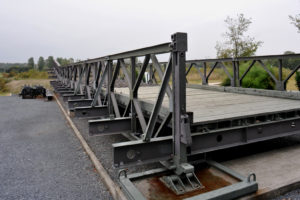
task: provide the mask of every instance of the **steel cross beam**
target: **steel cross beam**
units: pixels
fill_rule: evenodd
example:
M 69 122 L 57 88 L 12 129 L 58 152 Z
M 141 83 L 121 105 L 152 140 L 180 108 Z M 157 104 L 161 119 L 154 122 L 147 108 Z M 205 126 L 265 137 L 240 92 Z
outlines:
M 291 118 L 279 120 L 274 122 L 268 122 L 268 121 L 258 124 L 246 125 L 228 128 L 213 130 L 206 133 L 201 132 L 192 134 L 192 142 L 188 156 L 204 154 L 210 152 L 218 150 L 252 143 L 262 141 L 283 137 L 296 134 L 300 134 L 300 127 L 295 124 L 300 124 L 300 116 Z M 118 143 L 113 144 L 114 166 L 117 167 L 124 167 L 133 165 L 137 165 L 162 161 L 171 159 L 173 156 L 172 145 L 173 147 L 172 136 L 165 136 L 165 137 L 152 138 L 150 142 L 145 142 L 141 140 Z M 131 156 L 128 158 L 128 151 Z

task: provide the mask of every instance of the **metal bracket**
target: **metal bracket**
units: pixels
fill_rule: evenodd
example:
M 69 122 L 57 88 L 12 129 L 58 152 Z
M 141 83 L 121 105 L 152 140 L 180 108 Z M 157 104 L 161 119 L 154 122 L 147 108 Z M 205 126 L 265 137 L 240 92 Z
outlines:
M 198 189 L 204 188 L 204 187 L 194 173 L 195 172 L 192 172 L 188 173 L 183 175 L 185 176 L 174 175 L 176 174 L 161 177 L 160 180 L 161 181 L 170 189 L 178 195 L 184 194 Z
M 171 45 L 170 45 L 173 51 L 187 51 L 187 34 L 185 33 L 176 33 L 171 36 L 172 41 Z

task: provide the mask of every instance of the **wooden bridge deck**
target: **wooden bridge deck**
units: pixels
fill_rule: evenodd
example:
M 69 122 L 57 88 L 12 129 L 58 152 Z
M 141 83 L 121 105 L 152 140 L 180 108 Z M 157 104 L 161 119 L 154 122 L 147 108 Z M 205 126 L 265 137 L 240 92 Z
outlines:
M 209 90 L 201 89 L 187 88 L 186 94 L 187 100 L 187 111 L 194 112 L 194 123 L 199 122 L 214 121 L 222 119 L 243 117 L 244 116 L 278 112 L 286 111 L 296 109 L 300 109 L 300 104 L 299 100 L 295 100 L 289 99 L 261 96 L 243 94 L 224 92 Z M 154 104 L 157 98 L 159 87 L 153 86 L 148 87 L 140 87 L 138 95 L 140 101 L 149 103 Z M 120 94 L 128 97 L 129 92 L 129 88 L 115 88 L 116 93 Z M 163 103 L 163 108 L 168 109 L 169 102 L 166 94 Z

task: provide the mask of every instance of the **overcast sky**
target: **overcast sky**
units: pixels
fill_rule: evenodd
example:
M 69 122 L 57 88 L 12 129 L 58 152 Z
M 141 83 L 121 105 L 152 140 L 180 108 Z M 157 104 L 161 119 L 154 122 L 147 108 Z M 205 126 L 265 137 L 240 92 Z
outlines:
M 139 0 L 108 0 L 104 1 L 98 0 L 0 0 L 0 62 L 26 62 L 29 57 L 33 56 L 37 61 L 38 56 L 72 57 L 76 59 L 92 58 L 153 45 L 170 41 L 171 34 L 175 32 L 188 32 L 188 48 L 187 59 L 216 58 L 215 41 L 222 41 L 222 33 L 226 32 L 224 20 L 228 15 L 234 17 L 239 13 L 244 13 L 247 18 L 251 16 L 252 22 L 248 34 L 264 42 L 257 52 L 256 55 L 280 54 L 287 50 L 294 51 L 300 53 L 300 34 L 288 19 L 288 15 L 300 14 L 300 0 L 183 0 L 151 0 L 147 1 Z

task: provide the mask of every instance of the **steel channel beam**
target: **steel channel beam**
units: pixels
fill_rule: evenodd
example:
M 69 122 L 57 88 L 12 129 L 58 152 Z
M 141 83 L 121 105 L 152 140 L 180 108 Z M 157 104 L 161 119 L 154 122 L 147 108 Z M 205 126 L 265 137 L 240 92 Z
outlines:
M 59 92 L 58 92 L 61 96 L 67 94 L 73 94 L 75 92 L 71 91 L 61 91 Z
M 131 133 L 131 117 L 126 117 L 122 118 L 109 119 L 95 120 L 90 120 L 88 121 L 89 129 L 89 134 L 92 135 L 110 135 L 114 134 Z
M 56 89 L 57 92 L 69 91 L 73 91 L 74 90 L 68 87 L 59 87 L 57 88 Z
M 80 100 L 68 100 L 68 108 L 70 109 L 74 109 L 76 107 L 82 107 L 91 106 L 92 100 L 93 99 L 84 99 Z
M 77 117 L 83 118 L 86 117 L 107 117 L 109 116 L 108 111 L 108 107 L 106 106 L 97 106 L 93 107 L 90 106 L 86 107 L 75 107 L 74 110 L 74 116 Z
M 71 100 L 76 100 L 85 99 L 85 95 L 78 95 L 68 94 L 64 94 L 66 95 L 62 95 L 64 101 Z
M 258 188 L 258 186 L 257 182 L 251 182 L 243 181 L 225 187 L 198 195 L 193 197 L 187 198 L 184 200 L 229 200 L 234 199 L 256 192 Z
M 296 134 L 300 134 L 300 117 L 288 119 L 273 122 L 266 122 L 256 125 L 256 124 L 245 126 L 212 131 L 208 133 L 196 133 L 192 135 L 191 155 L 201 154 L 213 151 L 247 144 Z M 114 164 L 117 167 L 129 165 L 134 165 L 148 163 L 170 159 L 172 154 L 172 137 L 170 136 L 164 137 L 154 138 L 149 142 L 144 142 L 141 140 L 113 144 Z M 130 152 L 130 155 L 136 155 L 128 158 L 127 153 Z

